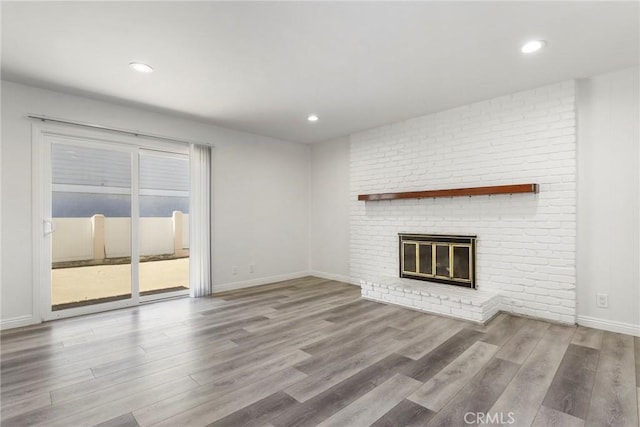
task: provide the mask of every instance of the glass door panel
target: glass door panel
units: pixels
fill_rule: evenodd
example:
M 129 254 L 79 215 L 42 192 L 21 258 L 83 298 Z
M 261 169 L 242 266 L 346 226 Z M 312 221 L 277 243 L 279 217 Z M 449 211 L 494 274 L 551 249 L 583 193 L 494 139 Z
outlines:
M 433 256 L 432 258 L 433 247 L 431 243 L 426 244 L 419 244 L 419 273 L 424 274 L 431 275 L 434 273 L 432 272 Z
M 187 155 L 146 150 L 140 150 L 139 176 L 140 190 L 140 215 L 139 219 L 140 253 L 139 282 L 141 296 L 157 295 L 162 296 L 169 292 L 186 292 L 189 288 L 189 160 Z
M 436 276 L 450 278 L 450 253 L 449 246 L 440 245 L 436 245 L 435 249 L 436 255 Z
M 132 207 L 132 152 L 113 150 L 87 144 L 79 145 L 51 142 L 51 182 L 52 186 L 51 201 L 52 216 L 51 223 L 52 266 L 51 277 L 51 308 L 54 311 L 132 298 L 131 229 Z
M 403 242 L 403 272 L 415 273 L 417 270 L 416 253 L 417 255 L 417 244 L 413 242 Z

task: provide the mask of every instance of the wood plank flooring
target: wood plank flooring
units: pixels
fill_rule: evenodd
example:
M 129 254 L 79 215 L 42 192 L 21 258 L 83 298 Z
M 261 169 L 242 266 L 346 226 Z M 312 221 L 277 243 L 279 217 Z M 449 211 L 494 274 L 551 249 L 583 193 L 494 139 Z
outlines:
M 5 331 L 1 335 L 1 426 L 319 426 L 452 426 L 494 424 L 496 419 L 518 426 L 638 426 L 640 381 L 640 338 L 581 327 L 563 326 L 501 314 L 485 327 L 363 300 L 357 287 L 312 276 L 198 299 L 180 299 Z

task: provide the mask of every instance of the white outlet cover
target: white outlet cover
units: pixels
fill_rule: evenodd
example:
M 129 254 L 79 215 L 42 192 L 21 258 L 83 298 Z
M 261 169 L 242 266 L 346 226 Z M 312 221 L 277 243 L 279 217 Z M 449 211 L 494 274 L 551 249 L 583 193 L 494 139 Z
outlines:
M 608 308 L 608 294 L 597 294 L 597 302 L 596 300 L 597 307 L 602 308 Z

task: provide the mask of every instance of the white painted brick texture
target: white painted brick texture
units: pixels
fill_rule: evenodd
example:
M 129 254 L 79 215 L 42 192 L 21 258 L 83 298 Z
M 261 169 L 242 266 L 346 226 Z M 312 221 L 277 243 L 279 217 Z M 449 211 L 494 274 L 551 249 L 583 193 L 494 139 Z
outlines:
M 430 284 L 412 279 L 390 278 L 382 278 L 381 280 L 365 281 L 361 279 L 362 297 L 371 300 L 398 305 L 425 312 L 441 314 L 479 323 L 484 323 L 493 317 L 498 311 L 501 298 L 496 294 L 437 284 Z
M 575 322 L 576 192 L 576 134 L 574 81 L 567 81 L 401 122 L 352 135 L 350 158 L 351 235 L 350 242 L 350 266 L 352 279 L 363 279 L 398 275 L 398 232 L 478 235 L 477 258 L 477 284 L 479 289 L 499 293 L 503 298 L 502 310 L 568 323 Z M 357 194 L 513 184 L 539 183 L 540 194 L 526 194 L 370 202 L 357 201 Z

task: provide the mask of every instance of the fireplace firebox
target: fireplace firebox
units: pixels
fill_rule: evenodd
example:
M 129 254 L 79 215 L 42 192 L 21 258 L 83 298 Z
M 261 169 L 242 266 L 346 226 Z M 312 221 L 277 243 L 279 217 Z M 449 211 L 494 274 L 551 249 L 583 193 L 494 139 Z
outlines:
M 470 288 L 476 288 L 475 281 L 475 252 L 477 236 L 443 235 L 415 234 L 409 234 L 399 233 L 399 258 L 400 262 L 399 271 L 401 277 L 448 284 Z

